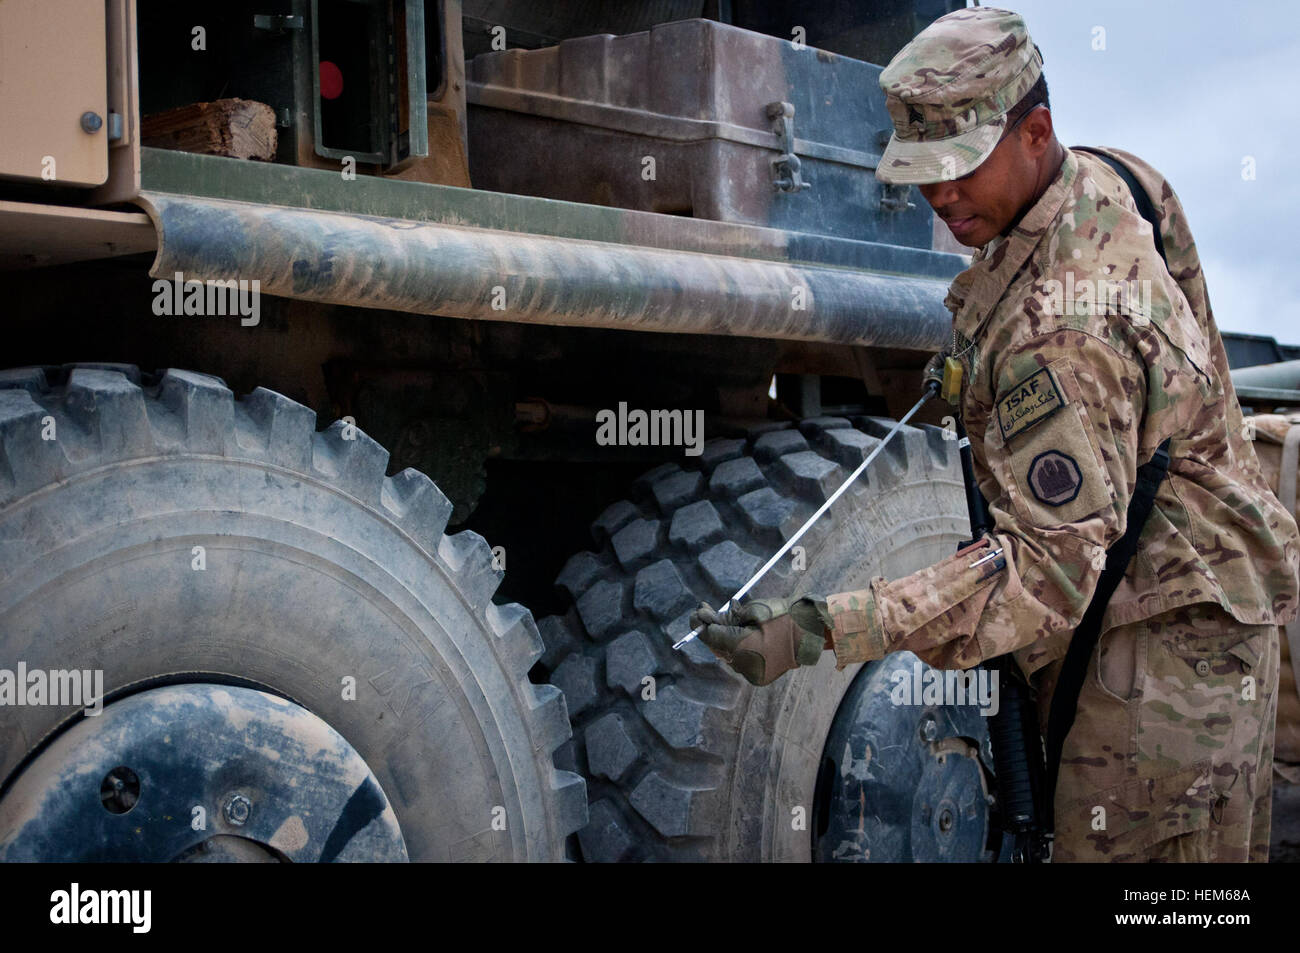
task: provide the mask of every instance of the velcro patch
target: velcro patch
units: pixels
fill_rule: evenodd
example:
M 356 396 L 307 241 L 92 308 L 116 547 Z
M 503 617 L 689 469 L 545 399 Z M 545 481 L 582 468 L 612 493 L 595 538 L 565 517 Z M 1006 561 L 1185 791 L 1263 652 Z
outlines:
M 1004 443 L 1038 423 L 1048 418 L 1066 404 L 1066 400 L 1048 368 L 1042 368 L 1007 391 L 997 402 L 997 415 L 1002 438 Z
M 1080 468 L 1074 457 L 1058 450 L 1048 450 L 1034 457 L 1027 471 L 1026 480 L 1033 495 L 1041 502 L 1049 506 L 1058 507 L 1077 499 L 1082 487 L 1083 480 Z

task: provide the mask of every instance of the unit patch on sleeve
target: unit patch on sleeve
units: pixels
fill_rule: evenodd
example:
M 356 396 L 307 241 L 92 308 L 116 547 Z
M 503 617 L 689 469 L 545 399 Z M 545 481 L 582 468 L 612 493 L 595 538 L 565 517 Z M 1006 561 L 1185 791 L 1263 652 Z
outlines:
M 1072 456 L 1057 450 L 1049 450 L 1035 456 L 1028 469 L 1026 480 L 1033 495 L 1041 502 L 1049 506 L 1058 507 L 1074 500 L 1079 494 L 1083 481 L 1079 465 Z
M 1048 418 L 1066 404 L 1066 400 L 1048 368 L 1042 368 L 1007 391 L 997 402 L 997 413 L 999 426 L 1004 443 L 1036 424 Z

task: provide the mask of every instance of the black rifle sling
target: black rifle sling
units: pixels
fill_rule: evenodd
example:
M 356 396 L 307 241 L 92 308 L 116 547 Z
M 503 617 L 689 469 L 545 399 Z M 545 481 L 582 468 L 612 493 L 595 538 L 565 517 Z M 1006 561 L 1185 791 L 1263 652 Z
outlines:
M 1170 441 L 1166 439 L 1158 448 L 1151 461 L 1139 467 L 1135 489 L 1127 510 L 1126 532 L 1107 552 L 1105 565 L 1092 598 L 1072 638 L 1051 700 L 1046 747 L 1046 799 L 1044 815 L 1048 820 L 1048 830 L 1054 830 L 1054 798 L 1064 740 L 1074 723 L 1078 700 L 1090 659 L 1100 637 L 1102 619 L 1108 603 L 1137 549 L 1139 537 L 1152 509 L 1156 493 L 1168 470 Z
M 1107 550 L 1105 565 L 1092 598 L 1071 640 L 1051 701 L 1046 742 L 1046 779 L 1044 812 L 1048 830 L 1055 830 L 1054 799 L 1064 741 L 1075 721 L 1078 699 L 1092 654 L 1100 637 L 1102 619 L 1109 602 L 1137 549 L 1139 537 L 1152 509 L 1156 493 L 1168 470 L 1170 439 L 1166 439 L 1148 462 L 1138 468 L 1135 490 L 1128 505 L 1125 534 Z M 1129 188 L 1139 213 L 1152 227 L 1156 250 L 1168 267 L 1158 222 L 1150 198 L 1126 166 L 1104 153 L 1076 147 L 1097 157 L 1115 171 Z

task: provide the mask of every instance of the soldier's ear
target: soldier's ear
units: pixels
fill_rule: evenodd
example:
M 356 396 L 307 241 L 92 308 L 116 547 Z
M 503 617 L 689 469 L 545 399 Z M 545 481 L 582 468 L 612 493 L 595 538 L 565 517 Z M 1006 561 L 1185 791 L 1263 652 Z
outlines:
M 1024 119 L 1018 131 L 1021 135 L 1024 149 L 1031 158 L 1037 159 L 1046 153 L 1054 139 L 1054 126 L 1050 111 L 1046 106 L 1035 107 Z

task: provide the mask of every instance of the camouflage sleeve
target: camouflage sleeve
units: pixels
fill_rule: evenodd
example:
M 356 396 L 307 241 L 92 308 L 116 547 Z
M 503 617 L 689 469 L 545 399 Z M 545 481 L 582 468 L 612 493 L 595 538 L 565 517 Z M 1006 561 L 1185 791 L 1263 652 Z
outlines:
M 982 439 L 972 433 L 976 458 L 985 464 L 998 491 L 989 508 L 995 523 L 995 537 L 919 572 L 891 582 L 876 577 L 867 590 L 833 595 L 827 601 L 834 623 L 832 638 L 838 666 L 879 658 L 891 651 L 912 650 L 938 668 L 967 668 L 987 659 L 1040 642 L 1044 652 L 1065 647 L 1054 635 L 1074 630 L 1095 589 L 1107 548 L 1124 533 L 1127 504 L 1136 478 L 1139 431 L 1147 397 L 1142 362 L 1083 331 L 1056 330 L 1001 355 L 993 365 L 995 399 Z M 1162 419 L 1145 424 L 1174 428 L 1172 403 Z M 994 559 L 978 560 L 997 546 L 1005 565 Z

